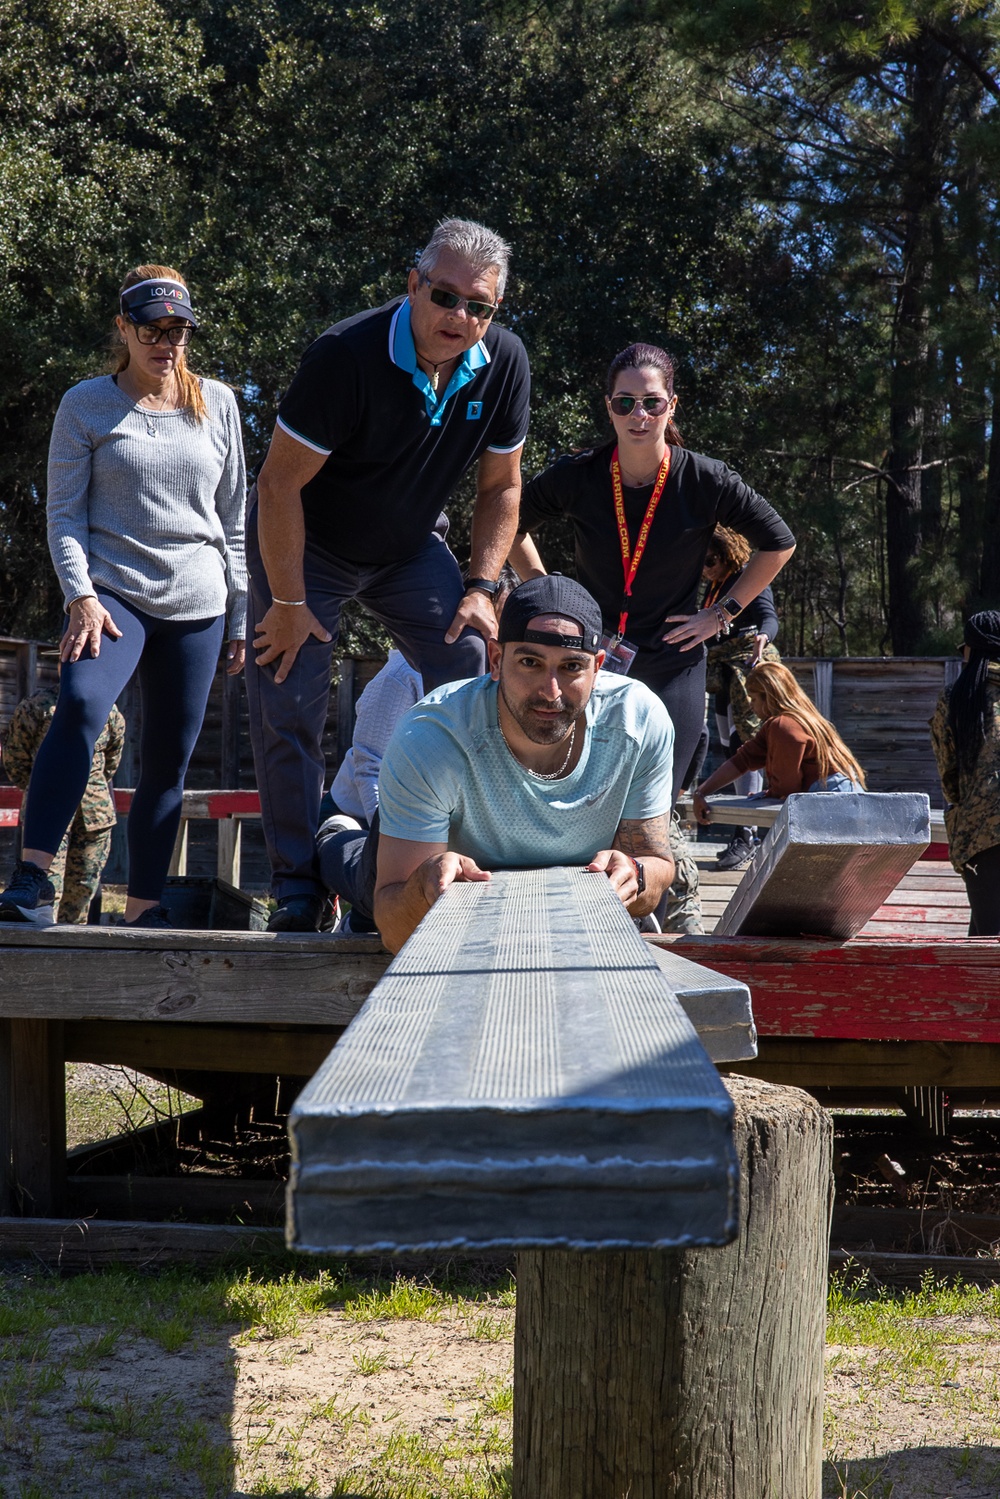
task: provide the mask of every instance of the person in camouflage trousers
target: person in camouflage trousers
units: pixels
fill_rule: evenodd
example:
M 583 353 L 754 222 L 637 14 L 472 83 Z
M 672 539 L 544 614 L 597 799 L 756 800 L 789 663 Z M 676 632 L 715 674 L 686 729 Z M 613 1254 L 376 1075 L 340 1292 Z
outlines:
M 57 922 L 65 924 L 85 923 L 110 852 L 112 831 L 117 819 L 113 795 L 108 783 L 118 767 L 124 747 L 125 719 L 115 706 L 97 740 L 84 797 L 48 871 L 58 898 Z M 28 786 L 33 762 L 52 720 L 58 695 L 57 690 L 45 687 L 22 701 L 15 710 L 3 746 L 3 763 L 10 781 L 24 791 Z
M 932 745 L 946 802 L 945 817 L 951 863 L 962 876 L 970 904 L 969 937 L 1000 936 L 1000 611 L 982 611 L 971 616 L 965 623 L 963 654 L 965 663 L 955 683 L 941 695 L 930 723 Z

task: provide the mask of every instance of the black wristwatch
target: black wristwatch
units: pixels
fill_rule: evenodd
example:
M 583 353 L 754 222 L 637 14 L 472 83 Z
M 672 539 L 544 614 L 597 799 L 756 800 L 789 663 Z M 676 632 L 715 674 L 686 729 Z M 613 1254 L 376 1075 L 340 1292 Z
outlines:
M 465 588 L 466 593 L 473 590 L 481 591 L 491 598 L 495 597 L 499 590 L 499 581 L 487 578 L 471 577 L 466 581 Z
M 644 893 L 646 886 L 646 880 L 644 866 L 642 862 L 630 856 L 632 862 L 635 870 L 638 889 L 637 887 L 636 899 Z
M 734 619 L 742 612 L 744 607 L 734 598 L 730 596 L 720 601 L 719 606 L 726 614 L 730 620 Z

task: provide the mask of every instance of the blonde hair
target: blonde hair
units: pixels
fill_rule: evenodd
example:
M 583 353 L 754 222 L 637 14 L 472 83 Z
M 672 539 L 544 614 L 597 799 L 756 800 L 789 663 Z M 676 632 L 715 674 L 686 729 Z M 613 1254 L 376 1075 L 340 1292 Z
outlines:
M 188 367 L 185 347 L 178 350 L 179 357 L 175 370 L 175 377 L 178 381 L 182 407 L 190 412 L 199 423 L 205 421 L 208 415 L 200 378 Z M 119 297 L 130 287 L 146 280 L 167 279 L 177 281 L 187 289 L 186 279 L 173 267 L 157 264 L 145 264 L 133 268 L 126 274 L 119 292 Z M 128 344 L 115 327 L 121 344 L 114 352 L 113 374 L 119 374 L 127 368 L 130 360 Z
M 788 668 L 778 663 L 762 661 L 746 675 L 747 691 L 757 691 L 765 698 L 767 719 L 783 713 L 796 719 L 816 742 L 820 777 L 825 778 L 832 772 L 844 773 L 863 787 L 867 784 L 865 774 L 833 725 L 821 715 Z

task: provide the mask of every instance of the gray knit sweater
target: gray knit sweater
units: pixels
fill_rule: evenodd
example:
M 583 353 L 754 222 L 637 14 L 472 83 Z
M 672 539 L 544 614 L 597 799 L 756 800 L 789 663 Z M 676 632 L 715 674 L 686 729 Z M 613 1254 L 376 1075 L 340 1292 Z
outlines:
M 99 376 L 72 387 L 63 398 L 53 425 L 48 464 L 48 537 L 50 550 L 66 602 L 106 588 L 153 617 L 182 620 L 208 618 L 228 612 L 230 639 L 242 639 L 245 633 L 246 581 L 244 542 L 245 468 L 237 404 L 231 389 L 211 379 L 201 381 L 209 416 L 200 425 L 188 411 L 153 411 L 132 403 L 110 376 Z

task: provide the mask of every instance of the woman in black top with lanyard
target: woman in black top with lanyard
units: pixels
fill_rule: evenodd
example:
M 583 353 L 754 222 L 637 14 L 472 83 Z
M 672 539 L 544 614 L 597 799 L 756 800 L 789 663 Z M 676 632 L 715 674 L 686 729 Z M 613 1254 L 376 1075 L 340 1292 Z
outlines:
M 669 711 L 675 728 L 674 798 L 694 755 L 705 718 L 705 645 L 728 633 L 743 610 L 773 579 L 794 551 L 794 537 L 772 507 L 724 463 L 686 450 L 673 420 L 676 403 L 673 360 L 662 348 L 634 343 L 615 357 L 607 374 L 606 403 L 615 438 L 599 447 L 562 458 L 529 482 L 523 491 L 519 532 L 508 560 L 523 579 L 546 571 L 529 533 L 543 520 L 565 515 L 574 527 L 576 575 L 601 604 L 608 638 L 606 668 L 624 670 L 656 691 Z M 756 550 L 728 596 L 709 607 L 696 608 L 704 560 L 717 523 L 744 535 Z

